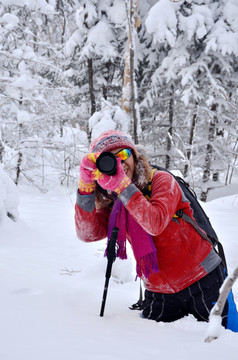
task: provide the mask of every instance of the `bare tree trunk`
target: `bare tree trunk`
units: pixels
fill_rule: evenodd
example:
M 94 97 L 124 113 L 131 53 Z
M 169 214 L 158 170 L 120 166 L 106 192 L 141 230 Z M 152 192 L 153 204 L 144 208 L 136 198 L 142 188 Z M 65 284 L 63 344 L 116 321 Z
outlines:
M 95 113 L 96 109 L 95 97 L 94 93 L 93 84 L 93 63 L 92 59 L 88 59 L 88 72 L 89 90 L 91 106 L 91 116 Z M 87 122 L 87 132 L 88 140 L 90 143 L 91 139 L 91 133 L 89 129 L 89 125 Z
M 196 104 L 196 110 L 193 115 L 192 122 L 190 129 L 189 144 L 189 149 L 187 151 L 187 161 L 190 162 L 192 151 L 192 147 L 194 138 L 195 130 L 197 119 L 198 114 L 197 111 L 197 105 L 199 104 Z M 189 164 L 187 163 L 184 168 L 184 177 L 187 177 L 188 174 Z
M 16 170 L 16 177 L 15 184 L 18 185 L 19 181 L 19 179 L 21 171 L 22 158 L 23 156 L 21 151 L 19 151 L 18 156 L 18 158 Z
M 236 168 L 236 164 L 238 157 L 238 156 L 237 154 L 234 158 L 234 159 L 231 172 L 229 179 L 229 184 L 231 184 L 232 178 L 234 172 L 235 166 Z
M 233 149 L 234 156 L 232 164 L 231 165 L 231 161 L 229 162 L 227 172 L 225 181 L 225 185 L 231 184 L 231 182 L 235 166 L 236 166 L 236 162 L 238 157 L 238 153 L 235 152 L 237 152 L 238 138 L 237 138 L 234 146 Z
M 134 73 L 134 49 L 131 48 L 130 51 L 130 62 L 131 74 L 130 72 L 131 78 L 131 100 L 132 106 L 133 122 L 133 126 L 134 140 L 135 144 L 138 144 L 138 120 L 137 103 L 137 93 L 136 95 L 137 89 L 134 87 L 136 87 Z
M 125 57 L 125 65 L 123 77 L 123 81 L 122 98 L 121 102 L 122 106 L 122 109 L 127 113 L 131 112 L 130 111 L 130 65 L 129 56 L 129 52 L 127 49 Z
M 105 71 L 106 71 L 104 75 L 104 79 L 106 80 L 106 84 L 107 85 L 103 84 L 103 96 L 105 100 L 107 100 L 108 92 L 108 85 L 111 79 L 110 78 L 110 71 L 111 61 L 107 61 L 109 62 L 106 62 L 105 67 Z
M 135 52 L 135 38 L 136 30 L 140 24 L 137 14 L 138 0 L 127 0 L 126 5 L 128 24 L 128 40 L 127 49 L 125 57 L 125 65 L 123 77 L 122 103 L 122 109 L 128 113 L 132 112 L 133 122 L 133 135 L 135 143 L 138 143 L 138 132 L 139 114 L 137 100 L 137 92 L 135 78 L 134 60 Z
M 212 142 L 214 141 L 215 137 L 215 128 L 217 121 L 217 117 L 215 114 L 210 122 L 210 123 L 208 135 L 208 142 L 206 152 L 205 163 L 205 167 L 203 175 L 203 183 L 207 183 L 209 181 L 211 173 L 211 168 L 213 152 Z M 201 201 L 207 201 L 208 189 L 205 190 L 201 192 Z M 215 112 L 217 108 L 217 104 L 213 104 L 211 110 Z
M 63 44 L 65 40 L 64 37 L 66 29 L 66 17 L 64 11 L 64 5 L 62 0 L 57 0 L 56 3 L 56 11 L 60 13 L 61 13 L 61 14 L 63 18 L 63 24 L 61 36 L 61 44 Z
M 4 147 L 2 142 L 0 138 L 0 163 L 2 163 L 3 159 L 3 157 Z
M 94 96 L 93 81 L 93 63 L 92 59 L 88 59 L 88 72 L 89 90 L 91 106 L 91 115 L 93 115 L 96 110 L 95 95 Z
M 21 171 L 22 158 L 23 156 L 21 148 L 22 139 L 22 135 L 23 127 L 22 123 L 19 123 L 18 128 L 18 142 L 19 148 L 17 164 L 16 171 L 16 175 L 15 184 L 18 185 L 19 181 L 19 179 Z M 23 102 L 22 99 L 22 95 L 19 102 L 19 110 L 21 107 Z
M 166 156 L 166 162 L 165 166 L 168 171 L 170 169 L 171 161 L 171 156 L 170 152 L 172 145 L 173 124 L 174 112 L 174 100 L 173 96 L 174 90 L 173 86 L 171 86 L 171 98 L 169 101 L 169 125 L 167 137 L 167 150 L 168 154 Z

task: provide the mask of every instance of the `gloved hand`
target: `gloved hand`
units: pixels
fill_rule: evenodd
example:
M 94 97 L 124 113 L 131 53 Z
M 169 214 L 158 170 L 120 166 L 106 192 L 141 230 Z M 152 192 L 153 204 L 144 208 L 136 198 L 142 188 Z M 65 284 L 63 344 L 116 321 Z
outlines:
M 79 192 L 82 194 L 90 194 L 94 192 L 95 186 L 95 181 L 98 175 L 98 170 L 96 167 L 96 161 L 100 154 L 101 153 L 90 153 L 86 155 L 85 155 L 82 160 L 80 164 L 79 171 L 80 178 L 79 179 Z
M 97 180 L 98 184 L 103 188 L 106 190 L 109 190 L 115 192 L 119 194 L 127 187 L 131 184 L 131 181 L 127 176 L 124 171 L 120 158 L 117 158 L 117 170 L 116 174 L 112 176 L 101 173 Z

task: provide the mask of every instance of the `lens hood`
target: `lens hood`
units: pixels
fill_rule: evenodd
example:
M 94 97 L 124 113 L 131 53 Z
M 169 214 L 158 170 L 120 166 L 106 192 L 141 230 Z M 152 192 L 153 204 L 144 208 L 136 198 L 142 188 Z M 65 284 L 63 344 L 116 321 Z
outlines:
M 110 152 L 102 152 L 96 161 L 96 165 L 99 171 L 105 174 L 110 175 L 114 175 L 116 174 L 117 166 L 117 160 L 114 154 Z

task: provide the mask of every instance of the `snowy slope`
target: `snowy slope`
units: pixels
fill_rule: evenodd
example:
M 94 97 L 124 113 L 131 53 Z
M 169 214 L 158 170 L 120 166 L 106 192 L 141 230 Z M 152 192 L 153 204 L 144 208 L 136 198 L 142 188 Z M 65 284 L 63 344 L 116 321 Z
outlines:
M 204 342 L 207 324 L 198 322 L 191 316 L 170 324 L 158 323 L 140 318 L 138 311 L 131 311 L 127 308 L 138 299 L 139 282 L 134 282 L 133 260 L 121 261 L 117 260 L 114 265 L 113 276 L 110 283 L 104 318 L 99 317 L 104 281 L 106 261 L 103 255 L 105 241 L 92 244 L 85 244 L 76 238 L 74 227 L 74 208 L 75 194 L 64 189 L 57 189 L 46 194 L 41 194 L 28 188 L 22 188 L 20 192 L 19 221 L 15 223 L 6 217 L 0 222 L 0 297 L 1 301 L 0 324 L 0 360 L 68 360 L 145 359 L 205 360 L 210 358 L 236 360 L 238 351 L 238 335 L 223 329 L 219 339 L 210 344 Z M 238 241 L 237 237 L 238 197 L 233 195 L 206 204 L 206 208 L 225 247 L 230 270 L 238 264 Z M 235 296 L 238 303 L 238 284 L 235 284 Z

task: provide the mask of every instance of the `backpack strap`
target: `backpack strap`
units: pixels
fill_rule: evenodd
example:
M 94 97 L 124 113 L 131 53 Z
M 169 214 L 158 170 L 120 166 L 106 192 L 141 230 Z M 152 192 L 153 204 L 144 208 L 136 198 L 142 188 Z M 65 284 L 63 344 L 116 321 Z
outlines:
M 150 175 L 150 180 L 146 186 L 142 191 L 142 193 L 146 198 L 149 202 L 151 195 L 152 191 L 151 189 L 152 181 L 154 174 L 157 170 L 156 168 L 153 168 Z
M 211 240 L 207 235 L 198 225 L 190 216 L 185 213 L 184 213 L 182 209 L 180 209 L 176 212 L 175 216 L 179 218 L 181 218 L 188 223 L 190 223 L 201 236 L 208 241 L 213 245 L 212 241 Z
M 145 196 L 148 201 L 149 201 L 152 193 L 151 184 L 152 186 L 152 180 L 154 175 L 157 170 L 162 171 L 167 171 L 162 168 L 161 169 L 153 168 L 151 173 L 151 177 L 150 180 L 147 185 L 142 191 L 143 195 Z M 180 217 L 177 213 L 172 216 L 175 218 L 176 218 Z
M 212 244 L 212 246 L 214 246 L 212 241 L 211 240 L 207 235 L 190 216 L 185 213 L 184 213 L 182 209 L 180 209 L 172 216 L 175 218 L 181 218 L 188 223 L 190 223 L 201 236 Z M 151 176 L 151 181 L 148 183 L 146 188 L 144 189 L 143 190 L 143 194 L 149 201 L 151 194 L 151 186 L 153 177 L 156 170 L 164 171 L 169 172 L 162 168 L 156 169 L 155 167 L 152 171 Z M 172 174 L 171 174 L 172 176 L 174 175 Z
M 176 212 L 176 216 L 183 219 L 183 220 L 192 225 L 197 232 L 206 240 L 213 246 L 211 247 L 217 246 L 218 248 L 218 253 L 221 258 L 222 261 L 226 271 L 227 274 L 228 270 L 227 272 L 227 267 L 226 260 L 224 250 L 222 245 L 219 241 L 214 239 L 215 245 L 209 237 L 198 225 L 191 217 L 183 212 L 181 209 Z

